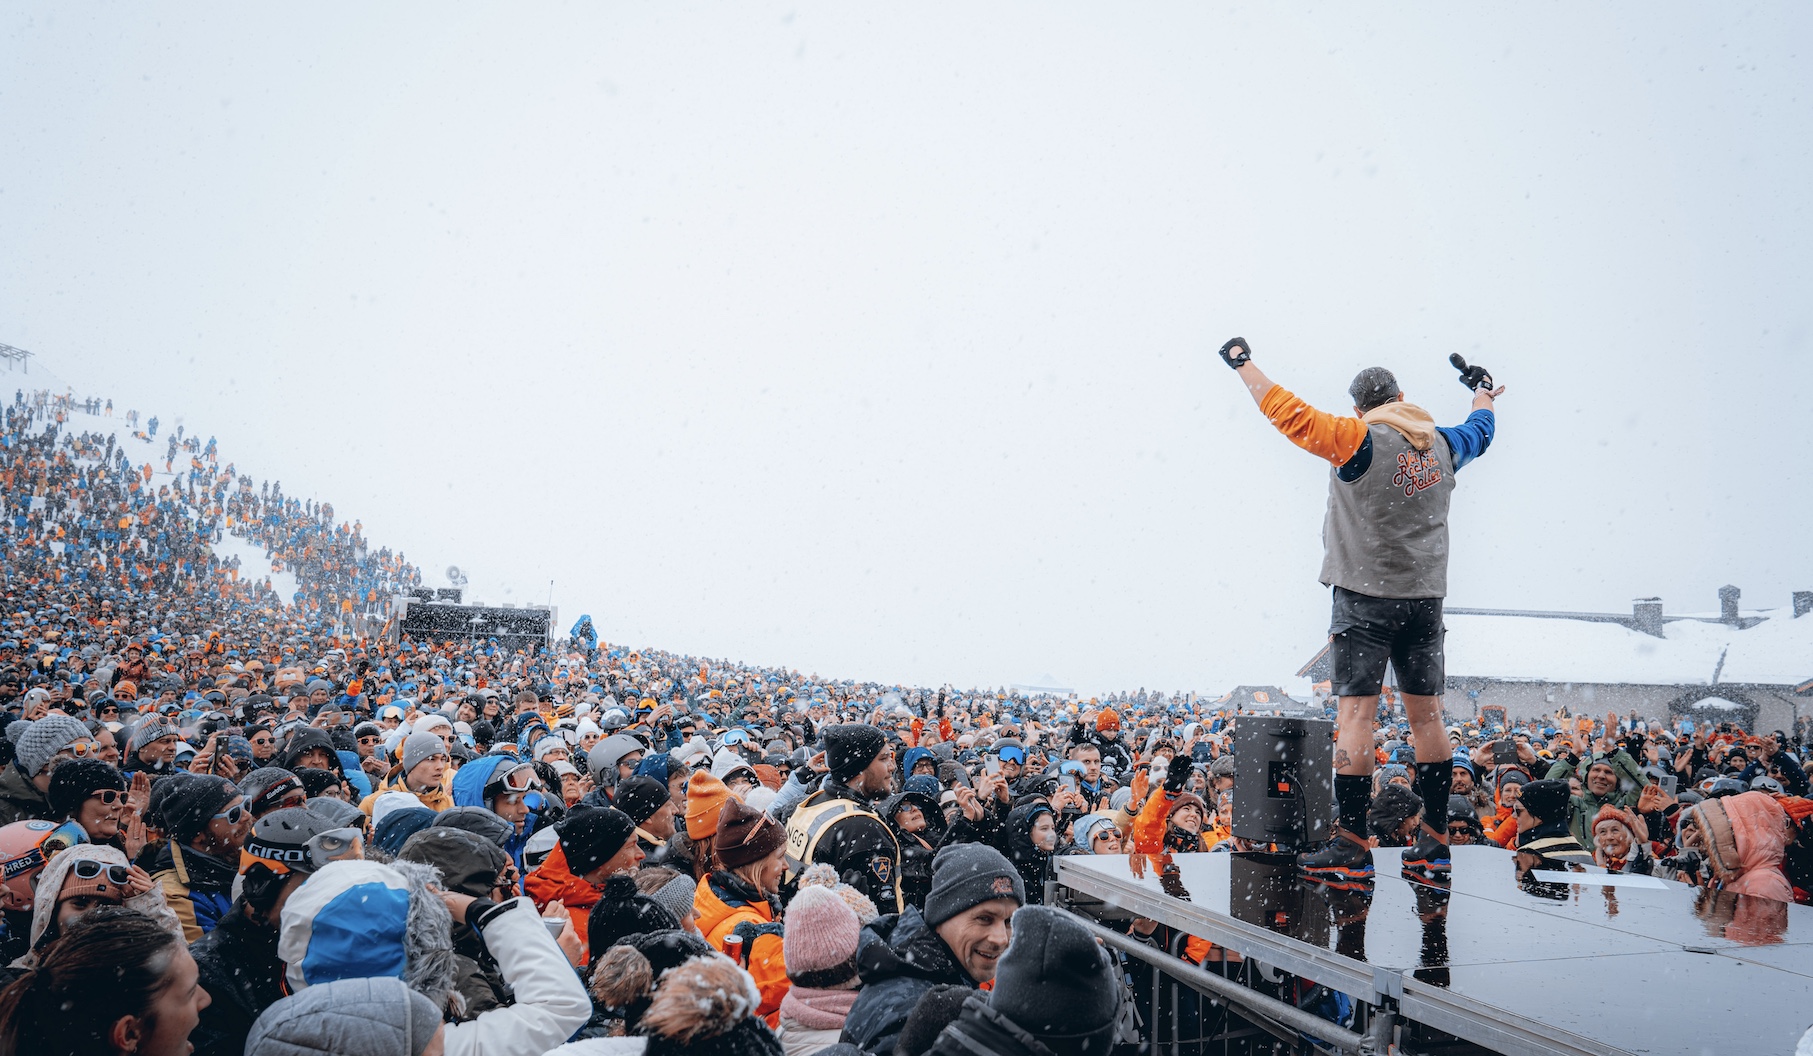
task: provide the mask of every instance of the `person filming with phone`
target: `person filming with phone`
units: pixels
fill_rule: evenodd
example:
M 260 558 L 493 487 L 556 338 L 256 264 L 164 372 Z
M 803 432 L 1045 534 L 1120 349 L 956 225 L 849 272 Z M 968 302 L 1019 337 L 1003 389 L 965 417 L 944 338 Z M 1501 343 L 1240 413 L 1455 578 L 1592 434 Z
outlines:
M 1446 820 L 1452 779 L 1452 747 L 1442 722 L 1441 700 L 1444 684 L 1442 605 L 1447 589 L 1449 504 L 1458 472 L 1486 451 L 1495 435 L 1495 400 L 1504 392 L 1484 369 L 1450 357 L 1473 396 L 1471 412 L 1458 427 L 1437 427 L 1429 412 L 1406 401 L 1394 375 L 1382 366 L 1363 369 L 1350 384 L 1353 417 L 1321 412 L 1270 379 L 1253 361 L 1249 343 L 1238 337 L 1223 344 L 1219 355 L 1241 378 L 1263 415 L 1294 444 L 1330 463 L 1321 581 L 1332 589 L 1331 648 L 1334 689 L 1339 698 L 1335 763 L 1339 824 L 1329 845 L 1299 857 L 1300 869 L 1321 879 L 1364 879 L 1374 872 L 1365 833 L 1370 804 L 1377 705 L 1387 663 L 1395 669 L 1416 746 L 1416 790 L 1425 805 L 1421 833 L 1401 859 L 1407 876 L 1444 884 L 1450 868 Z

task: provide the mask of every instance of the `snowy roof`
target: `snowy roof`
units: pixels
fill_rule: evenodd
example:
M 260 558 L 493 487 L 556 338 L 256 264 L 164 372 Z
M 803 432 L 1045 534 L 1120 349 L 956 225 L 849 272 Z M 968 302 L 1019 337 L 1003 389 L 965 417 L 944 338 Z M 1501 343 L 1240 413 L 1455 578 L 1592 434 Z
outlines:
M 1662 639 L 1615 623 L 1571 619 L 1505 615 L 1447 614 L 1446 665 L 1449 676 L 1557 682 L 1657 685 L 1714 683 L 1733 684 L 1799 685 L 1813 676 L 1813 614 L 1796 618 L 1776 609 L 1763 622 L 1742 630 L 1720 623 L 1675 618 L 1664 624 Z

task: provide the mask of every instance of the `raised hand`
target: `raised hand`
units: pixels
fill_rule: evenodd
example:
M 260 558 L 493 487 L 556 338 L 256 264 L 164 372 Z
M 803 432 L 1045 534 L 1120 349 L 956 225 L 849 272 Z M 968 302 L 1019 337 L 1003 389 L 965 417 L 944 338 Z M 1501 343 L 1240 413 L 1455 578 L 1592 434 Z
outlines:
M 1449 358 L 1450 363 L 1459 371 L 1461 383 L 1471 391 L 1492 390 L 1494 386 L 1492 376 L 1485 368 L 1476 365 L 1470 366 L 1459 353 L 1453 353 Z

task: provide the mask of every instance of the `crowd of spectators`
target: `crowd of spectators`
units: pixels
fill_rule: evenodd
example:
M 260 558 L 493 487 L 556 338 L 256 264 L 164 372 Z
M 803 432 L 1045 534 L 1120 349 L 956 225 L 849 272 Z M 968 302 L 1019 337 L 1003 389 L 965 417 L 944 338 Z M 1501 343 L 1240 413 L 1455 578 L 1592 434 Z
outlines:
M 1138 979 L 1053 900 L 1054 859 L 1063 855 L 1164 856 L 1253 849 L 1234 834 L 1235 713 L 1187 694 L 1127 693 L 1086 701 L 845 681 L 601 642 L 588 618 L 546 649 L 513 652 L 490 641 L 355 635 L 352 621 L 421 579 L 400 553 L 369 547 L 358 524 L 220 466 L 215 441 L 194 445 L 187 470 L 148 461 L 158 423 L 128 411 L 125 441 L 107 428 L 113 403 L 19 392 L 3 416 L 0 468 L 6 554 L 0 624 L 0 866 L 1 1052 L 241 1055 L 482 1053 L 1095 1054 L 1140 1042 Z M 1525 865 L 1647 873 L 1757 900 L 1806 902 L 1813 882 L 1813 811 L 1803 737 L 1632 716 L 1556 716 L 1499 727 L 1457 723 L 1451 841 L 1507 847 Z M 1386 723 L 1377 741 L 1372 837 L 1387 846 L 1414 832 L 1421 802 L 1407 790 L 1414 747 L 1407 727 Z M 1137 917 L 1119 927 L 1170 956 L 1222 971 L 1237 958 L 1205 941 Z M 214 551 L 227 531 L 251 540 L 299 583 L 290 599 Z

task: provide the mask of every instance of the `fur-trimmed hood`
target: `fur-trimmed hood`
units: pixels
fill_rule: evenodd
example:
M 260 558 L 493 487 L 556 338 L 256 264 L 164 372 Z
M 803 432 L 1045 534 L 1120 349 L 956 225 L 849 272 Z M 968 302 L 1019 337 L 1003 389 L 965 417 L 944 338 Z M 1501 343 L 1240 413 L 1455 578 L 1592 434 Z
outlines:
M 457 1001 L 451 912 L 430 886 L 440 884 L 439 874 L 432 866 L 402 861 L 387 865 L 350 859 L 329 863 L 300 886 L 285 903 L 277 954 L 287 967 L 286 979 L 291 992 L 334 979 L 388 976 L 400 978 L 442 1009 Z

